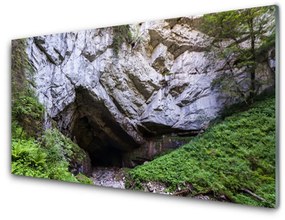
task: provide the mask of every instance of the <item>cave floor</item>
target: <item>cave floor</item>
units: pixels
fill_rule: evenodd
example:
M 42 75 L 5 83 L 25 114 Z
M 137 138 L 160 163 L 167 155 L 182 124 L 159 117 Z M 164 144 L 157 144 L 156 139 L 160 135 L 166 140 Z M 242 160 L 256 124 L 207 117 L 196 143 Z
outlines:
M 99 186 L 110 187 L 114 188 L 125 189 L 125 170 L 124 168 L 114 167 L 94 167 L 92 172 L 92 176 L 91 178 L 93 181 L 94 185 Z

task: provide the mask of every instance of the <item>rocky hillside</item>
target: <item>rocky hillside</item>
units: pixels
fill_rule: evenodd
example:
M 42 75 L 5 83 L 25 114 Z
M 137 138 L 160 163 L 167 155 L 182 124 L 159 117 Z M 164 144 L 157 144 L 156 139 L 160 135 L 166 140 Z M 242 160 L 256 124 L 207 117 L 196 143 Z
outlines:
M 186 135 L 194 135 L 204 131 L 212 120 L 220 116 L 224 109 L 233 105 L 244 101 L 244 96 L 248 96 L 248 73 L 242 68 L 236 69 L 233 76 L 236 82 L 244 81 L 241 92 L 233 96 L 214 86 L 221 76 L 230 70 L 225 68 L 229 60 L 221 58 L 212 48 L 215 38 L 209 36 L 202 32 L 200 27 L 201 17 L 182 17 L 184 18 L 148 22 L 130 25 L 49 35 L 29 38 L 26 50 L 30 61 L 36 72 L 34 76 L 36 91 L 40 101 L 46 109 L 45 126 L 50 127 L 53 119 L 61 131 L 88 152 L 94 164 L 103 165 L 133 166 L 141 160 L 150 159 L 164 149 L 165 137 L 169 137 L 173 134 Z M 256 79 L 262 79 L 264 83 L 260 86 L 258 94 L 275 85 L 272 70 L 274 61 L 270 55 L 270 51 L 266 51 L 257 64 Z

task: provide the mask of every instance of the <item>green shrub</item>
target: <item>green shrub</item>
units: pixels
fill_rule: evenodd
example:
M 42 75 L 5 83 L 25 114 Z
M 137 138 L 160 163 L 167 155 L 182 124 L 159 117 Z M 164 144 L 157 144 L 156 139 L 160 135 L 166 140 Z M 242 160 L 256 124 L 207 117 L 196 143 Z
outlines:
M 14 101 L 12 107 L 12 118 L 13 122 L 14 122 L 21 126 L 27 136 L 32 137 L 40 136 L 41 133 L 43 128 L 43 123 L 44 111 L 43 107 L 37 100 L 32 91 L 30 91 L 29 94 L 24 93 L 20 95 Z M 11 135 L 15 134 L 13 131 Z
M 18 175 L 22 175 L 35 177 L 39 177 L 48 178 L 48 174 L 45 172 L 47 169 L 47 155 L 44 150 L 41 149 L 39 145 L 36 141 L 31 139 L 29 140 L 12 139 L 12 173 Z
M 59 180 L 62 181 L 78 183 L 77 179 L 76 178 L 73 174 L 69 172 L 68 167 L 68 163 L 64 161 L 59 161 L 56 163 L 48 163 L 49 170 L 47 171 L 49 175 L 48 176 L 49 179 Z
M 42 142 L 38 142 L 33 138 L 28 138 L 22 128 L 20 127 L 14 122 L 13 124 L 15 131 L 15 136 L 19 137 L 19 133 L 21 133 L 21 138 L 12 138 L 12 174 L 21 175 L 42 178 L 46 178 L 70 182 L 81 182 L 87 184 L 92 184 L 92 181 L 87 177 L 82 174 L 75 176 L 69 171 L 71 161 L 75 158 L 83 160 L 84 156 L 86 156 L 77 145 L 71 142 L 71 140 L 65 137 L 56 129 L 46 131 L 42 138 Z
M 68 171 L 68 163 L 62 160 L 56 160 L 50 155 L 55 156 L 45 149 L 43 149 L 39 143 L 31 138 L 27 140 L 25 139 L 12 139 L 12 173 L 17 175 L 21 175 L 42 178 L 46 178 L 58 180 L 74 182 L 78 182 L 74 176 Z

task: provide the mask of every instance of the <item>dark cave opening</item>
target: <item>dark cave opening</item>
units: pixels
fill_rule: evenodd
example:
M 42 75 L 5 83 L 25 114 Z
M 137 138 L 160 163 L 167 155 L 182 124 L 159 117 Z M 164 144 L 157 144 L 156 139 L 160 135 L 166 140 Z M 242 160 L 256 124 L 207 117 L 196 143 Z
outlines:
M 125 153 L 127 153 L 140 146 L 121 126 L 114 117 L 104 102 L 89 91 L 82 87 L 76 88 L 76 96 L 75 105 L 76 112 L 74 115 L 71 131 L 72 138 L 78 145 L 88 153 L 91 160 L 92 166 L 119 167 L 128 166 L 128 164 L 123 161 Z
M 119 148 L 117 143 L 113 140 L 104 132 L 97 127 L 93 125 L 87 117 L 82 117 L 76 121 L 73 131 L 73 136 L 79 146 L 87 152 L 91 160 L 92 166 L 113 167 L 123 167 L 123 162 L 122 160 L 124 151 Z
M 81 87 L 76 89 L 76 96 L 75 105 L 71 108 L 72 112 L 72 121 L 70 129 L 70 134 L 74 142 L 87 152 L 91 161 L 91 165 L 94 167 L 135 167 L 135 166 L 151 160 L 157 155 L 172 148 L 177 148 L 180 142 L 174 139 L 173 132 L 179 136 L 194 136 L 193 131 L 184 132 L 164 126 L 148 123 L 144 123 L 142 127 L 137 127 L 145 139 L 145 142 L 141 143 L 136 142 L 132 136 L 122 126 L 113 115 L 107 105 L 102 100 L 97 98 L 89 91 Z
M 91 157 L 92 165 L 94 166 L 113 167 L 121 167 L 123 166 L 122 157 L 122 153 L 120 150 L 110 147 L 108 147 L 103 150 L 99 151 L 96 151 Z

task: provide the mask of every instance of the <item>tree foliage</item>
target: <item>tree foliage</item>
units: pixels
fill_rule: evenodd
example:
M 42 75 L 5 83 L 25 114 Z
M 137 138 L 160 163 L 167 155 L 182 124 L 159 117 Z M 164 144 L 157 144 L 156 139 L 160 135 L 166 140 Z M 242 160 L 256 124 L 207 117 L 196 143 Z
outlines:
M 212 46 L 225 61 L 223 69 L 224 74 L 220 80 L 223 88 L 226 91 L 235 92 L 246 100 L 252 100 L 257 93 L 259 88 L 259 83 L 256 79 L 256 70 L 258 62 L 268 59 L 268 52 L 275 47 L 275 6 L 266 7 L 262 7 L 245 9 L 218 13 L 203 15 L 202 22 L 201 30 L 213 38 Z M 248 75 L 243 82 L 235 79 L 237 75 L 238 69 L 241 69 L 240 74 L 248 73 Z M 245 83 L 248 84 L 248 88 L 244 90 L 243 86 Z

